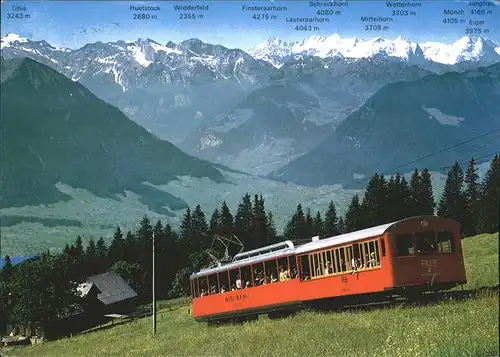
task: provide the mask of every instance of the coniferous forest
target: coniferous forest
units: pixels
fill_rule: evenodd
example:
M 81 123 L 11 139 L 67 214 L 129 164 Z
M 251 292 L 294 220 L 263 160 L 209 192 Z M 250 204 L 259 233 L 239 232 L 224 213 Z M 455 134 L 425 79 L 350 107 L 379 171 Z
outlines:
M 259 195 L 246 194 L 234 212 L 224 202 L 208 218 L 199 205 L 186 209 L 179 232 L 175 231 L 168 222 L 151 222 L 147 215 L 141 219 L 138 231 L 124 231 L 117 227 L 109 245 L 103 237 L 96 241 L 92 239 L 84 246 L 81 236 L 68 245 L 58 254 L 42 253 L 36 257 L 13 266 L 8 256 L 1 272 L 0 289 L 0 302 L 7 302 L 0 318 L 15 324 L 44 324 L 56 319 L 66 307 L 79 302 L 79 298 L 75 293 L 77 285 L 89 276 L 111 270 L 120 274 L 139 295 L 139 303 L 151 303 L 152 257 L 152 241 L 154 232 L 156 256 L 156 290 L 158 299 L 173 298 L 189 294 L 189 275 L 211 263 L 207 248 L 217 252 L 220 258 L 223 254 L 222 246 L 212 246 L 214 236 L 230 237 L 235 235 L 244 245 L 246 251 L 288 239 L 296 241 L 310 240 L 312 236 L 329 237 L 386 223 L 417 215 L 436 215 L 451 218 L 462 223 L 462 237 L 498 231 L 500 184 L 500 156 L 496 154 L 483 180 L 479 182 L 475 160 L 471 158 L 465 170 L 457 162 L 451 166 L 440 200 L 437 201 L 431 185 L 431 176 L 428 170 L 414 171 L 409 182 L 399 174 L 387 178 L 382 175 L 375 174 L 368 183 L 363 194 L 353 196 L 344 217 L 340 216 L 334 202 L 330 202 L 327 210 L 322 212 L 298 204 L 281 235 L 275 229 L 273 213 L 266 209 L 264 199 Z M 232 247 L 231 255 L 237 253 L 237 247 Z

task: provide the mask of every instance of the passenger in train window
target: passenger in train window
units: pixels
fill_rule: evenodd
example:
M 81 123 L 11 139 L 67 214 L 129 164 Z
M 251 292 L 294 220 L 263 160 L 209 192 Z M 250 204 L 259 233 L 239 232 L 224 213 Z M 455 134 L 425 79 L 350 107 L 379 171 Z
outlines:
M 378 264 L 375 258 L 375 254 L 373 251 L 370 255 L 370 259 L 368 260 L 367 267 L 376 267 Z
M 347 270 L 346 267 L 345 261 L 341 258 L 340 259 L 340 263 L 341 271 L 343 272 Z
M 327 276 L 333 273 L 332 266 L 330 261 L 327 261 L 325 265 L 325 275 Z
M 234 291 L 236 290 L 236 286 L 237 285 L 233 284 L 231 290 Z
M 242 282 L 241 277 L 239 274 L 238 277 L 236 281 L 236 289 L 242 289 Z
M 278 279 L 273 275 L 275 274 L 271 273 L 270 278 L 270 283 L 274 283 L 278 281 Z
M 351 264 L 353 268 L 353 270 L 351 274 L 353 274 L 359 271 L 360 266 L 360 262 L 359 257 L 357 260 L 354 256 L 351 261 Z
M 264 275 L 262 271 L 259 271 L 258 276 L 258 285 L 262 285 L 266 282 L 265 281 Z
M 251 285 L 250 281 L 247 281 L 245 284 L 245 288 L 247 288 L 251 287 Z
M 283 266 L 280 267 L 279 281 L 282 282 L 287 280 L 287 275 Z
M 227 292 L 226 291 L 225 285 L 222 285 L 221 288 L 221 293 Z
M 298 276 L 297 270 L 295 266 L 292 270 L 291 275 L 291 279 L 296 279 Z
M 254 276 L 254 286 L 257 286 L 261 284 L 260 279 L 260 273 L 258 269 L 254 269 L 253 278 Z
M 211 289 L 211 294 L 217 294 L 217 287 L 216 286 L 212 286 Z
M 200 297 L 201 296 L 202 297 L 207 296 L 207 291 L 206 293 L 205 289 L 202 289 Z

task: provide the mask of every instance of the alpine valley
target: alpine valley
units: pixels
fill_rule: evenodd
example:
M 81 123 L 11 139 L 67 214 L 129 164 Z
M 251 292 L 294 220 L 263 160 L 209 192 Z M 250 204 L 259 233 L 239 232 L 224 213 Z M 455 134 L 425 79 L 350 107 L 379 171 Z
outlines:
M 212 210 L 225 199 L 233 210 L 245 192 L 262 193 L 268 208 L 274 212 L 279 230 L 298 202 L 314 210 L 324 209 L 330 200 L 335 200 L 341 213 L 354 190 L 347 191 L 339 185 L 352 185 L 356 178 L 384 171 L 500 126 L 500 45 L 488 39 L 465 37 L 452 44 L 411 42 L 403 38 L 363 40 L 336 36 L 314 36 L 292 44 L 273 38 L 247 51 L 203 42 L 194 38 L 178 43 L 161 44 L 151 39 L 88 44 L 78 49 L 58 48 L 45 41 L 22 38 L 14 34 L 8 34 L 1 39 L 2 63 L 1 121 L 2 127 L 2 252 L 19 255 L 62 246 L 69 236 L 80 234 L 85 238 L 110 233 L 116 223 L 128 228 L 146 213 L 154 219 L 167 217 L 175 223 L 187 206 L 200 203 L 205 210 Z M 400 169 L 403 173 L 423 165 L 436 172 L 454 160 L 461 160 L 472 152 L 478 157 L 492 150 L 496 142 L 488 137 L 480 143 L 472 142 L 443 155 Z M 436 188 L 443 185 L 443 174 L 434 174 Z

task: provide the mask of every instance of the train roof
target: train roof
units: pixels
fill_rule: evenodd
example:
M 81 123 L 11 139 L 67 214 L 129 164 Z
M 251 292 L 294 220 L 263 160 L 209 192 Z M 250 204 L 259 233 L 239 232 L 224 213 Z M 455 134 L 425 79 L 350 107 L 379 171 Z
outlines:
M 307 253 L 305 252 L 313 251 L 331 246 L 344 244 L 361 240 L 368 238 L 373 237 L 379 236 L 385 233 L 387 229 L 400 221 L 385 224 L 353 232 L 327 238 L 320 240 L 307 243 L 297 248 L 295 251 L 296 254 Z
M 278 258 L 284 256 L 290 255 L 295 253 L 295 249 L 292 244 L 292 247 L 266 253 L 260 255 L 254 256 L 248 258 L 237 260 L 227 264 L 212 268 L 204 269 L 196 273 L 191 275 L 190 278 L 193 278 L 205 276 L 229 270 L 243 266 L 247 266 L 251 264 L 254 264 L 272 259 Z

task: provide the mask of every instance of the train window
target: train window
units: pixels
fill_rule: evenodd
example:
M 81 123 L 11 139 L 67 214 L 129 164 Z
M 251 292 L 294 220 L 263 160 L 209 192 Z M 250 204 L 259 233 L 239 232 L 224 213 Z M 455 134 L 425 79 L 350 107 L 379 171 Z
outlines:
M 277 281 L 278 273 L 276 260 L 274 258 L 273 260 L 267 261 L 265 262 L 266 276 L 266 282 L 269 283 L 273 283 Z
M 342 272 L 345 272 L 346 270 L 346 259 L 345 255 L 344 248 L 339 248 L 340 254 L 340 268 Z
M 367 243 L 364 242 L 359 244 L 360 250 L 360 268 L 366 268 L 367 264 Z
M 207 277 L 200 277 L 199 282 L 200 296 L 206 296 L 208 293 L 208 282 Z
M 298 277 L 297 261 L 295 256 L 290 256 L 288 257 L 289 263 L 289 272 L 291 279 L 294 279 Z
M 335 274 L 335 262 L 333 252 L 332 250 L 328 250 L 330 251 L 326 251 L 325 253 L 327 261 L 330 262 L 330 268 L 331 274 Z
M 289 272 L 288 261 L 287 257 L 283 257 L 278 259 L 279 275 L 278 274 L 279 281 L 286 280 L 289 276 Z M 283 276 L 282 271 L 282 270 L 287 274 Z
M 371 241 L 368 243 L 369 253 L 369 258 L 367 267 L 375 267 L 380 265 L 380 260 L 378 246 L 375 241 Z
M 195 289 L 195 296 L 198 297 L 200 296 L 199 279 L 197 279 L 199 278 L 195 279 L 194 285 Z
M 400 256 L 414 255 L 414 249 L 413 245 L 412 234 L 398 234 L 400 235 L 396 235 L 396 246 L 397 254 Z
M 237 289 L 237 285 L 241 284 L 237 281 L 240 280 L 240 275 L 239 268 L 238 268 L 230 271 L 230 285 L 231 283 L 230 289 L 231 291 Z
M 244 266 L 240 268 L 241 273 L 242 285 L 243 288 L 250 287 L 252 286 L 252 281 L 251 270 L 250 266 Z
M 449 253 L 453 251 L 452 239 L 453 235 L 451 231 L 439 231 L 438 234 L 437 238 L 438 248 L 440 253 Z
M 317 254 L 312 254 L 311 257 L 311 261 L 312 275 L 313 277 L 317 277 L 321 275 L 321 269 L 319 263 L 319 258 Z
M 300 268 L 300 276 L 301 280 L 306 280 L 310 279 L 311 274 L 310 273 L 310 256 L 308 255 L 304 255 L 299 258 Z
M 229 280 L 228 273 L 229 272 L 225 271 L 218 274 L 219 276 L 219 284 L 220 292 L 222 293 L 228 291 L 229 285 Z
M 219 291 L 218 283 L 217 278 L 217 274 L 213 274 L 213 275 L 208 276 L 209 292 L 209 294 L 217 294 Z
M 353 247 L 351 246 L 349 246 L 345 248 L 346 254 L 346 271 L 349 272 L 353 270 L 352 262 L 353 254 Z
M 264 282 L 265 277 L 264 272 L 264 263 L 262 262 L 258 263 L 257 263 L 252 266 L 253 272 L 253 280 L 254 278 L 253 286 L 258 286 L 263 284 Z
M 427 230 L 429 231 L 419 232 L 415 233 L 416 241 L 416 248 L 418 253 L 421 254 L 432 254 L 436 252 L 437 250 L 435 239 L 435 234 L 433 230 Z
M 335 273 L 339 273 L 342 271 L 341 266 L 341 262 L 340 251 L 337 247 L 333 252 L 334 252 L 334 261 L 335 259 L 334 265 L 334 269 Z
M 383 257 L 387 256 L 386 255 L 385 241 L 386 240 L 382 239 L 380 241 L 382 256 Z

